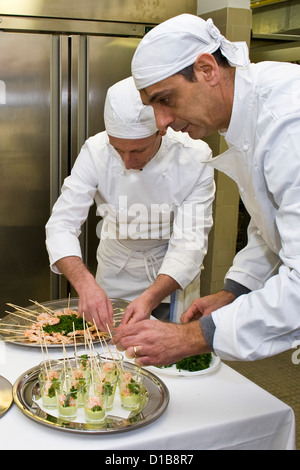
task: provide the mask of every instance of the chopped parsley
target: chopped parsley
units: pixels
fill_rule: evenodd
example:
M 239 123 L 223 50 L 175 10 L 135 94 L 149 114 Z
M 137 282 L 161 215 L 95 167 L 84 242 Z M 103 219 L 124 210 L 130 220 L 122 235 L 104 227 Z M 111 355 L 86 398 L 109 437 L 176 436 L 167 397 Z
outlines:
M 92 407 L 90 411 L 95 412 L 97 412 L 102 411 L 102 407 L 98 405 L 94 405 L 96 406 Z
M 140 392 L 140 384 L 139 384 L 134 380 L 132 378 L 128 384 L 128 388 L 131 393 L 135 394 L 139 394 Z
M 48 390 L 48 394 L 49 398 L 53 398 L 55 396 L 56 392 L 57 389 L 58 391 L 60 387 L 60 383 L 59 379 L 53 378 L 52 380 L 52 384 L 49 388 Z
M 76 401 L 77 397 L 77 390 L 72 386 L 69 391 L 69 393 L 67 393 L 64 402 L 63 407 L 70 407 L 70 403 L 69 400 L 71 397 L 75 399 Z
M 47 325 L 43 327 L 44 331 L 50 334 L 55 333 L 60 333 L 66 335 L 69 333 L 73 332 L 73 323 L 75 331 L 84 329 L 83 318 L 78 316 L 74 314 L 71 315 L 62 315 L 58 316 L 60 322 L 54 325 Z M 89 326 L 87 322 L 85 322 L 85 327 L 88 328 Z
M 111 396 L 113 393 L 113 387 L 110 383 L 106 382 L 104 384 L 103 382 L 102 392 L 103 390 L 103 395 L 106 396 Z
M 205 353 L 197 355 L 188 357 L 181 360 L 173 364 L 162 366 L 164 368 L 170 367 L 174 365 L 176 366 L 176 367 L 179 371 L 184 370 L 192 372 L 203 370 L 208 368 L 210 365 L 212 357 L 211 353 Z

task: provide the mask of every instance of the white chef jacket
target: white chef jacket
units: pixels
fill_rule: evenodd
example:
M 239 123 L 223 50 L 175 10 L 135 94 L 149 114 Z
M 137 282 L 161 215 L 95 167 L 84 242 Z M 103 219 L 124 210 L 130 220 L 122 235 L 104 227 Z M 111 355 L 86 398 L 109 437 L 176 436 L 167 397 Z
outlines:
M 46 244 L 49 255 L 51 269 L 55 272 L 60 273 L 54 265 L 59 259 L 69 256 L 82 256 L 78 239 L 81 227 L 88 215 L 90 206 L 96 201 L 98 215 L 103 218 L 100 241 L 97 252 L 98 267 L 95 279 L 111 298 L 120 298 L 132 300 L 142 294 L 154 281 L 158 274 L 166 274 L 176 280 L 183 291 L 179 291 L 175 301 L 176 309 L 171 305 L 172 316 L 170 320 L 178 321 L 181 315 L 194 299 L 200 296 L 199 276 L 202 262 L 207 250 L 207 237 L 212 224 L 212 206 L 215 188 L 213 177 L 213 169 L 200 162 L 211 158 L 211 151 L 205 142 L 190 139 L 187 135 L 170 130 L 162 139 L 161 148 L 142 170 L 126 170 L 122 159 L 110 144 L 106 132 L 102 132 L 88 139 L 83 146 L 70 175 L 65 179 L 60 196 L 53 208 L 52 214 L 46 226 Z M 183 219 L 186 225 L 181 231 Z M 171 301 L 168 297 L 165 302 Z
M 231 304 L 213 312 L 212 317 L 216 327 L 213 343 L 215 351 L 224 359 L 253 360 L 270 356 L 292 348 L 295 341 L 300 339 L 300 124 L 300 69 L 298 65 L 271 62 L 264 62 L 237 69 L 236 73 L 233 109 L 230 124 L 225 136 L 230 149 L 209 162 L 212 167 L 222 171 L 235 180 L 239 188 L 241 198 L 251 217 L 248 232 L 248 245 L 237 254 L 225 278 L 233 280 L 249 288 L 253 292 L 239 297 Z

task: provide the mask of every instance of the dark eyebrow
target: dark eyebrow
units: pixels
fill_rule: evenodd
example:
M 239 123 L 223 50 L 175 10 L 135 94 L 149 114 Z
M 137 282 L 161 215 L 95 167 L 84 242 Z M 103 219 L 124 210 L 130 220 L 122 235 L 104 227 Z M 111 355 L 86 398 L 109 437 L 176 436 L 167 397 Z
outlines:
M 154 102 L 159 101 L 160 97 L 165 95 L 169 93 L 171 92 L 169 90 L 165 90 L 154 93 L 153 95 L 149 97 L 148 92 L 147 94 L 146 90 L 143 90 L 144 93 L 148 99 L 150 104 Z

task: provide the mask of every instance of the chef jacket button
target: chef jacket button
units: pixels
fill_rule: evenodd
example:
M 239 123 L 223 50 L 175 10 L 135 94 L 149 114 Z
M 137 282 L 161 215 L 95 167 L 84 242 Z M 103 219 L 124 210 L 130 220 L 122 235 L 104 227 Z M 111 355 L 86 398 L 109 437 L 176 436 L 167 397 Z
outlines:
M 245 192 L 245 189 L 242 187 L 240 187 L 240 192 Z
M 243 150 L 246 152 L 249 151 L 250 146 L 248 144 L 244 144 L 243 146 Z
M 163 177 L 165 177 L 167 176 L 167 172 L 163 172 L 162 176 L 163 174 Z
M 262 234 L 261 230 L 257 230 L 257 235 L 261 235 Z

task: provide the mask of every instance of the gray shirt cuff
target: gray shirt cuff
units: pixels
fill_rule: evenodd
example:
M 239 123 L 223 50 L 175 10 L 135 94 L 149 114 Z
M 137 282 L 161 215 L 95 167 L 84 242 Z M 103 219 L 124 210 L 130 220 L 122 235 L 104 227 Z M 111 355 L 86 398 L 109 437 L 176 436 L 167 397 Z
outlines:
M 244 294 L 247 294 L 252 291 L 251 290 L 235 281 L 230 279 L 225 279 L 225 281 L 223 289 L 233 294 L 237 297 Z
M 213 320 L 211 315 L 207 315 L 200 318 L 199 321 L 203 336 L 210 350 L 213 351 L 213 343 L 214 335 L 216 327 Z M 244 294 L 248 294 L 251 290 L 239 283 L 230 279 L 225 279 L 224 290 L 228 291 L 232 293 L 237 297 Z
M 200 318 L 199 321 L 203 336 L 210 350 L 213 351 L 213 341 L 215 330 L 216 328 L 213 320 L 211 315 L 207 315 Z

